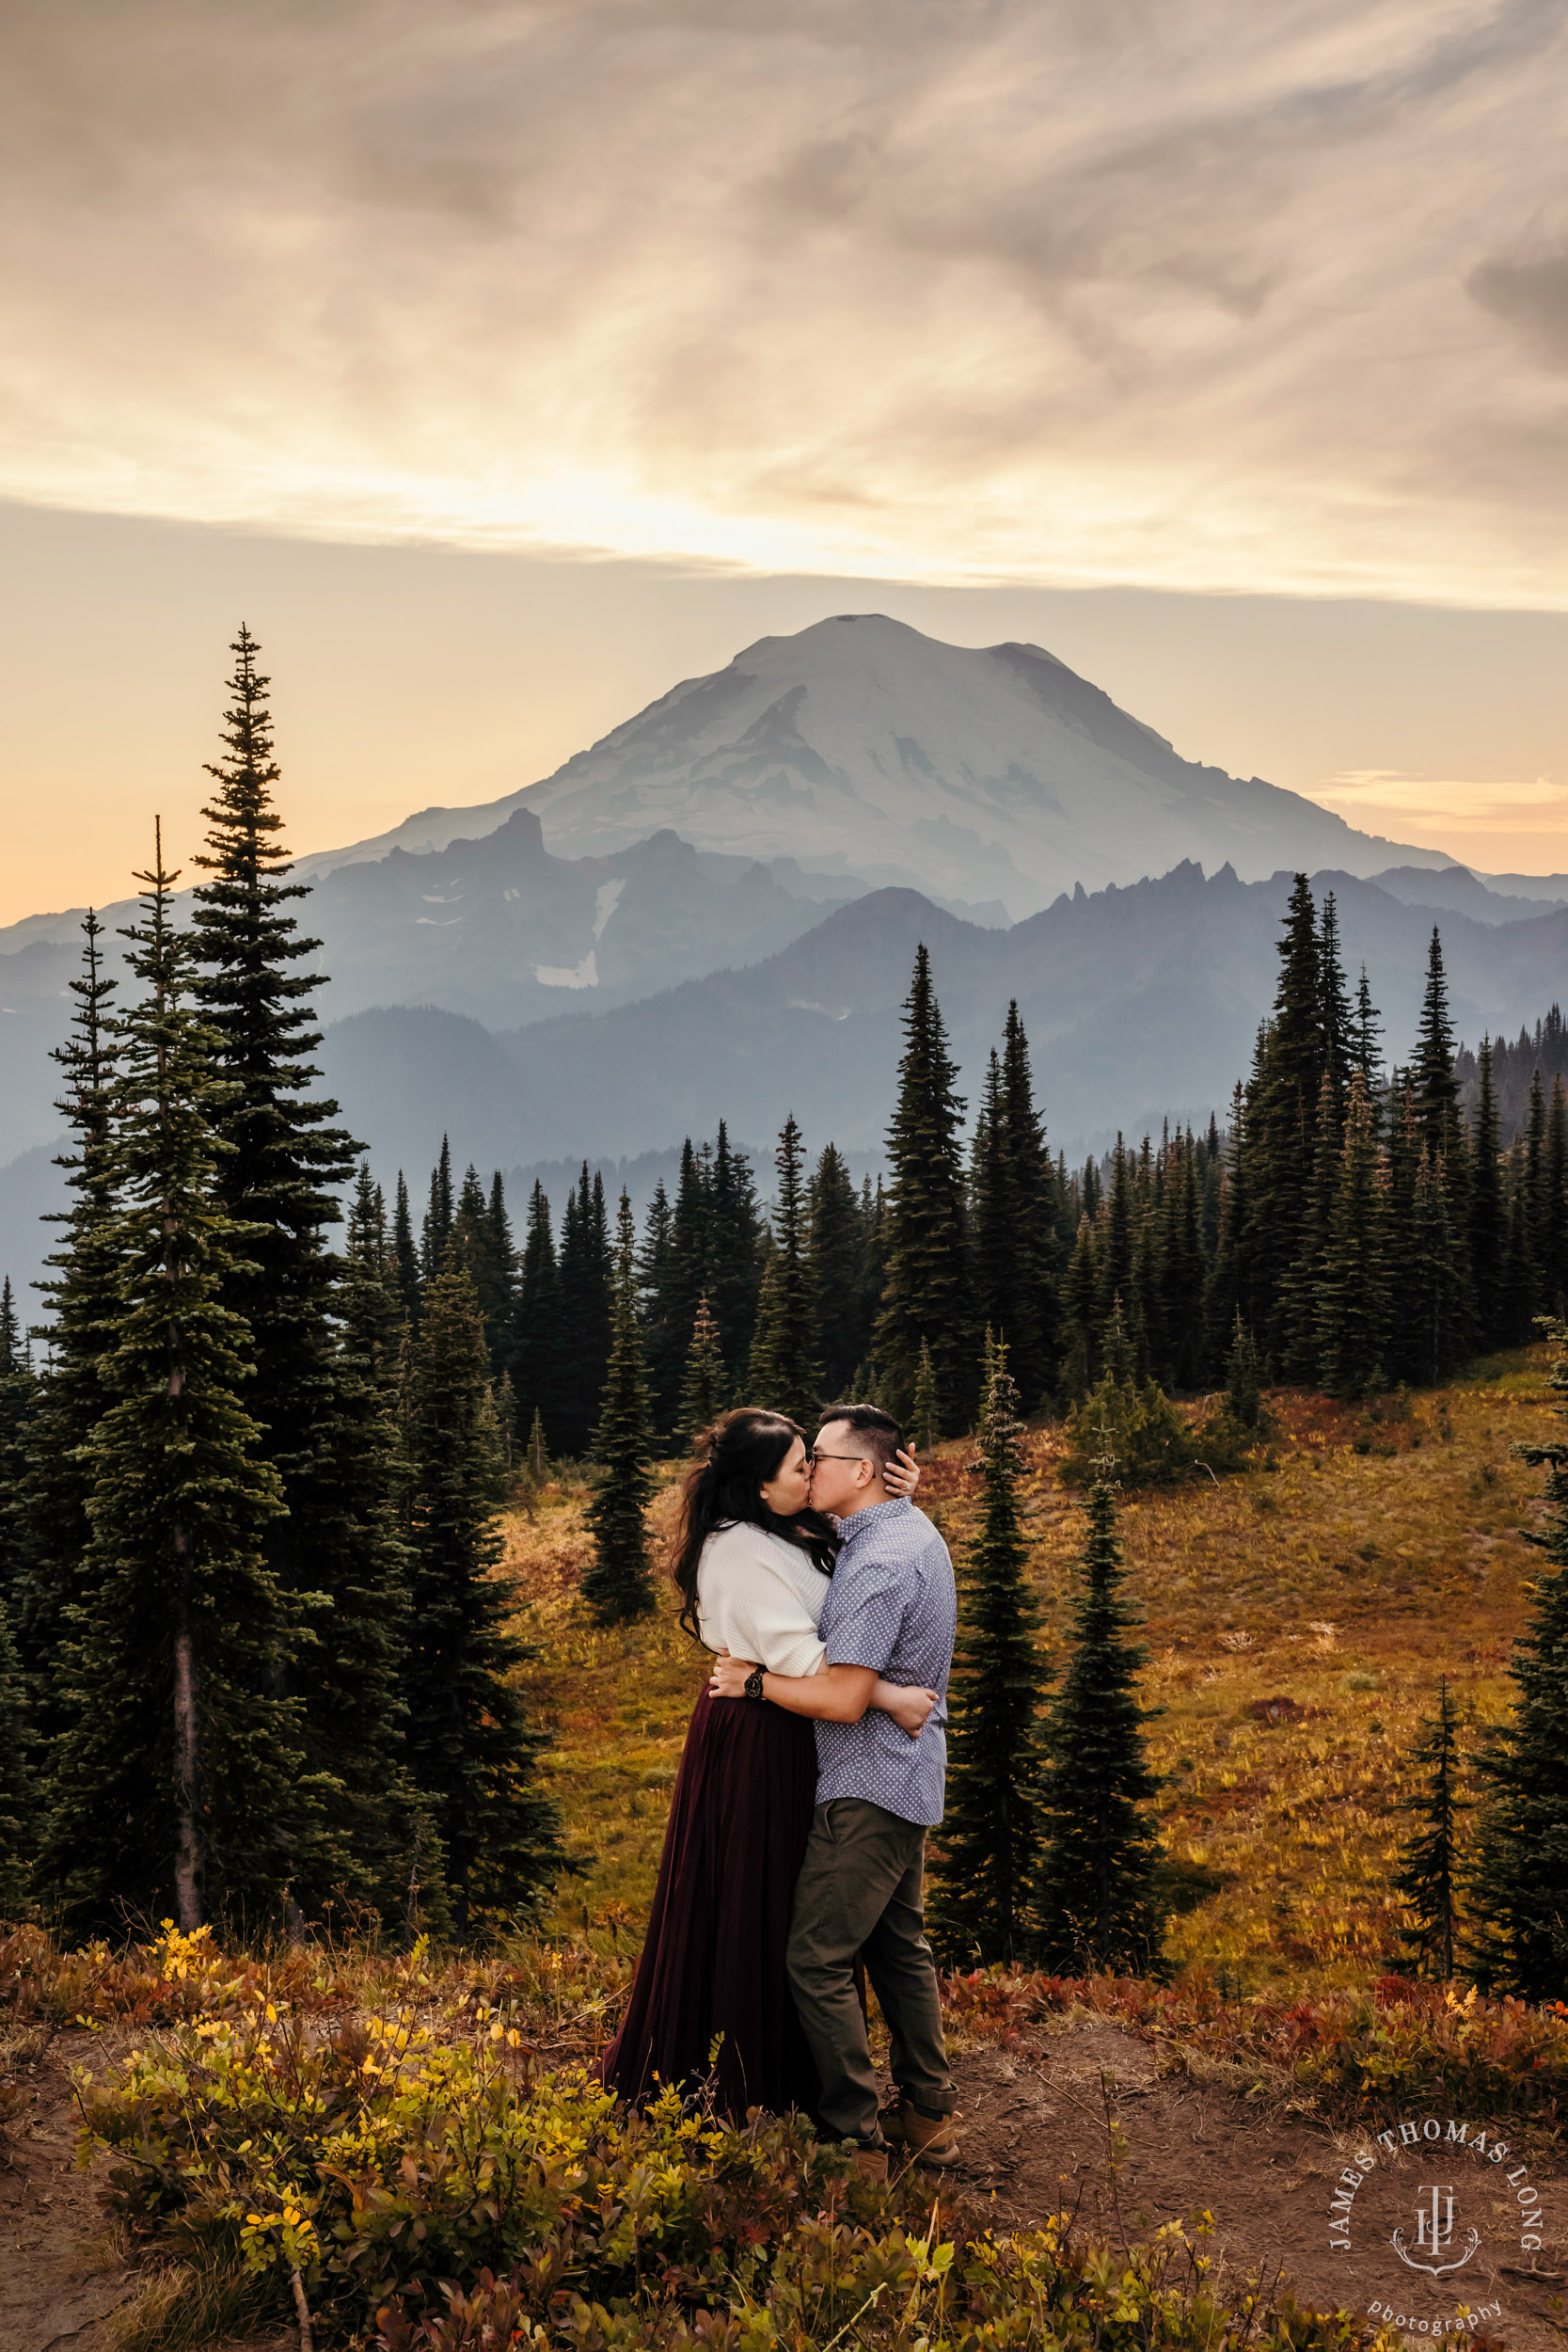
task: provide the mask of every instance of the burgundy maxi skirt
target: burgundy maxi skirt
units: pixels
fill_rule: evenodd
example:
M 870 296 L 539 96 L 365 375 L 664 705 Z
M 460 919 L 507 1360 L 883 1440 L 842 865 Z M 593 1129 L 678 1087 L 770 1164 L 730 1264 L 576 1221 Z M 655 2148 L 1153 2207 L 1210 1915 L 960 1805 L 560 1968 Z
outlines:
M 710 2081 L 715 2111 L 738 2122 L 752 2106 L 777 2113 L 815 2107 L 818 2086 L 786 1981 L 785 1954 L 794 1890 L 812 1821 L 817 1769 L 813 1724 L 766 1703 L 712 1698 L 705 1688 L 691 1717 L 673 1801 L 647 1935 L 622 2029 L 601 2063 L 602 2080 L 628 2101 L 644 2102 L 668 2084 L 690 2093 Z

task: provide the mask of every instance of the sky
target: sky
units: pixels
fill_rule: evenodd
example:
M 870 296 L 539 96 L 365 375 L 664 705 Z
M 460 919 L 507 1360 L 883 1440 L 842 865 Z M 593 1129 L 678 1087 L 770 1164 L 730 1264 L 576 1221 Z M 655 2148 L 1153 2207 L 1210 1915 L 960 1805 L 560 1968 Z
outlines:
M 416 806 L 515 789 L 684 676 L 719 666 L 752 638 L 843 610 L 885 610 L 958 643 L 1044 642 L 1191 755 L 1311 792 L 1357 822 L 1496 871 L 1568 869 L 1568 12 L 1548 0 L 260 0 L 241 12 L 198 0 L 12 0 L 0 29 L 0 785 L 7 814 L 0 918 L 119 892 L 156 804 L 192 842 L 230 634 L 242 614 L 264 640 L 275 679 L 291 821 L 301 850 L 381 830 Z

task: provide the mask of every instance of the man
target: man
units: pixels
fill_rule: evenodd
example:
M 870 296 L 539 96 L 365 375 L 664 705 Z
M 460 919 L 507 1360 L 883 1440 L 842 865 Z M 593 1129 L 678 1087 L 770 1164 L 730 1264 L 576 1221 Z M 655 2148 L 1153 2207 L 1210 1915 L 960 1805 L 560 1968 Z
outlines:
M 896 1422 L 875 1406 L 858 1405 L 834 1411 L 819 1431 L 813 1455 L 812 1505 L 835 1518 L 843 1539 L 819 1626 L 827 1659 L 814 1692 L 830 1677 L 834 1718 L 816 1722 L 818 1780 L 814 1821 L 796 1893 L 786 1963 L 794 1998 L 821 2083 L 818 2115 L 829 2129 L 855 2145 L 863 2169 L 884 2177 L 890 2141 L 927 2164 L 949 2166 L 958 2155 L 950 2120 L 956 2100 L 946 2058 L 934 1963 L 923 1928 L 923 1868 L 926 1831 L 942 1820 L 945 1776 L 944 1698 L 956 1632 L 956 1592 L 950 1558 L 940 1534 L 911 1502 L 889 1497 L 881 1473 L 903 1441 Z M 879 2116 L 879 2086 L 853 1971 L 861 1954 L 890 2030 L 897 2102 Z M 939 1703 L 916 1741 L 868 1703 L 878 1677 L 936 1690 Z M 719 1658 L 711 1685 L 721 1696 L 758 1695 L 787 1705 L 794 1678 L 758 1673 L 747 1661 Z

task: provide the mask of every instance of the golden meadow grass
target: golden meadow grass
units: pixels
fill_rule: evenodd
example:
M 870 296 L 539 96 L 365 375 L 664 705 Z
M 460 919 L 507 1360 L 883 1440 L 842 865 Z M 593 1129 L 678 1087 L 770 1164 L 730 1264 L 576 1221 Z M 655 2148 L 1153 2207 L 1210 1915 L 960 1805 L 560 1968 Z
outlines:
M 1258 1467 L 1217 1480 L 1200 1470 L 1177 1489 L 1125 1494 L 1120 1524 L 1134 1591 L 1147 1614 L 1145 1703 L 1162 1709 L 1149 1733 L 1153 1763 L 1168 1779 L 1159 1806 L 1164 1842 L 1198 1900 L 1173 1923 L 1169 1950 L 1180 1966 L 1208 1962 L 1245 1991 L 1318 1990 L 1362 1977 L 1396 1954 L 1399 1910 L 1389 1892 L 1407 1756 L 1445 1672 L 1477 1729 L 1507 1712 L 1509 1652 L 1524 1619 L 1536 1554 L 1519 1532 L 1538 1522 L 1540 1476 L 1511 1458 L 1511 1444 L 1551 1429 L 1544 1349 L 1487 1360 L 1452 1387 L 1365 1409 L 1287 1393 L 1269 1399 L 1276 1427 Z M 679 1629 L 665 1581 L 654 1621 L 608 1632 L 589 1626 L 575 1589 L 588 1549 L 582 1484 L 568 1478 L 508 1518 L 504 1573 L 517 1585 L 519 1628 L 538 1648 L 523 1681 L 558 1741 L 547 1768 L 584 1871 L 559 1889 L 554 1924 L 605 1951 L 635 1949 L 650 1896 L 686 1720 L 703 1678 L 702 1654 Z M 1023 1507 L 1054 1657 L 1060 1664 L 1083 1514 L 1057 1474 L 1058 1431 L 1033 1431 Z M 960 1566 L 979 1489 L 963 1445 L 945 1444 L 928 1466 L 921 1501 L 940 1520 Z M 677 1469 L 672 1465 L 651 1517 L 661 1546 L 673 1521 Z

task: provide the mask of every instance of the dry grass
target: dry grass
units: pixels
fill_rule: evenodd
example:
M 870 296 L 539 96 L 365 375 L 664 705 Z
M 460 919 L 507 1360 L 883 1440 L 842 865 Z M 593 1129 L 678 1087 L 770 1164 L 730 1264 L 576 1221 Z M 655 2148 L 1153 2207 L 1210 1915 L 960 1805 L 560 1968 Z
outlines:
M 1518 1532 L 1539 1518 L 1539 1477 L 1510 1458 L 1510 1445 L 1551 1427 L 1542 1349 L 1487 1361 L 1463 1383 L 1373 1414 L 1291 1393 L 1270 1400 L 1277 1423 L 1268 1468 L 1124 1499 L 1122 1530 L 1134 1589 L 1148 1617 L 1147 1702 L 1164 1710 L 1151 1728 L 1153 1761 L 1167 1777 L 1161 1824 L 1172 1858 L 1202 1899 L 1173 1925 L 1171 1953 L 1181 1964 L 1210 1963 L 1248 1992 L 1296 1985 L 1305 1992 L 1360 1978 L 1397 1950 L 1398 1909 L 1388 1891 L 1405 1757 L 1444 1672 L 1477 1724 L 1499 1718 L 1508 1704 L 1507 1660 L 1524 1617 L 1535 1555 Z M 605 1951 L 635 1947 L 647 1906 L 687 1717 L 703 1680 L 702 1655 L 677 1627 L 667 1585 L 653 1621 L 612 1633 L 589 1626 L 576 1593 L 587 1548 L 581 1486 L 553 1486 L 509 1522 L 506 1568 L 519 1588 L 519 1626 L 539 1649 L 523 1680 L 558 1742 L 549 1768 L 584 1874 L 562 1884 L 555 1924 Z M 1052 1640 L 1059 1664 L 1083 1516 L 1057 1474 L 1058 1432 L 1034 1432 L 1025 1508 Z M 960 1560 L 977 1500 L 967 1447 L 948 1445 L 929 1466 L 923 1494 Z M 667 1485 L 654 1509 L 655 1534 L 666 1535 L 675 1498 Z

